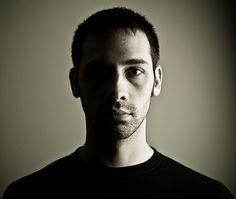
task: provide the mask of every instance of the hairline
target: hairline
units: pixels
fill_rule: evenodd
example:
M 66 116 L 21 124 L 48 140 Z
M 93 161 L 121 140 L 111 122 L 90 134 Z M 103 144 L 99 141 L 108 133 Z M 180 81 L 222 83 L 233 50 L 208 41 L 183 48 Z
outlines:
M 83 38 L 80 49 L 82 51 L 80 52 L 81 58 L 80 57 L 78 65 L 73 67 L 80 68 L 80 64 L 82 59 L 83 59 L 83 53 L 84 45 L 87 39 L 89 39 L 90 36 L 99 35 L 97 36 L 108 34 L 112 34 L 114 32 L 118 32 L 119 30 L 123 30 L 128 34 L 132 33 L 134 35 L 139 31 L 145 35 L 149 44 L 149 51 L 152 61 L 153 69 L 155 69 L 158 65 L 158 60 L 156 65 L 155 63 L 154 65 L 153 61 L 152 48 L 151 43 L 148 37 L 147 33 L 145 33 L 145 31 L 140 28 L 136 27 L 133 28 L 129 27 L 111 27 L 113 28 L 104 29 L 99 31 L 93 32 L 88 32 L 88 34 Z

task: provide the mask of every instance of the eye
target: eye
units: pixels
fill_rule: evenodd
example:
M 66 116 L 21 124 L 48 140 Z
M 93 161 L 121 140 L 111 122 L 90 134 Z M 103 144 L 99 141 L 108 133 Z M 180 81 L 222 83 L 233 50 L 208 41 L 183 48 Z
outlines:
M 89 67 L 87 67 L 86 74 L 85 72 L 87 78 L 90 79 L 102 81 L 110 78 L 112 74 L 112 72 L 111 67 L 104 64 L 99 65 L 96 63 L 97 64 L 89 65 Z
M 134 67 L 132 67 L 128 69 L 126 73 L 126 75 L 130 77 L 134 77 L 139 76 L 144 73 L 144 70 L 140 68 Z

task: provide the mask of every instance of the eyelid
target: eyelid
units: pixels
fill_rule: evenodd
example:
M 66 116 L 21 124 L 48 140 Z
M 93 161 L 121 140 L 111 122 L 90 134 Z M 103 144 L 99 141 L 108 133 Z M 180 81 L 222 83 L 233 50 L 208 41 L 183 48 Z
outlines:
M 131 66 L 127 69 L 126 73 L 130 74 L 128 73 L 132 74 L 129 72 L 135 71 L 133 70 L 139 71 L 141 71 L 139 72 L 141 73 L 134 76 L 138 76 L 144 73 L 145 73 L 145 71 L 142 67 L 136 66 Z
M 133 69 L 143 71 L 141 72 L 145 72 L 145 71 L 142 67 L 138 66 L 130 66 L 129 69 Z

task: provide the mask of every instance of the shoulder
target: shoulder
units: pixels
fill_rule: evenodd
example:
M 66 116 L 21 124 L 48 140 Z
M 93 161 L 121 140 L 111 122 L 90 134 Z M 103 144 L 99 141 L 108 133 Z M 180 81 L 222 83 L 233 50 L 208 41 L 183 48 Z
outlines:
M 47 190 L 48 188 L 48 192 L 52 187 L 55 187 L 59 185 L 58 182 L 62 180 L 68 180 L 64 178 L 71 178 L 69 177 L 74 175 L 73 174 L 76 169 L 72 169 L 80 165 L 79 161 L 74 151 L 74 153 L 59 159 L 51 163 L 45 167 L 31 174 L 21 178 L 15 181 L 8 186 L 3 196 L 3 199 L 14 198 L 17 196 L 17 198 L 34 198 L 36 197 L 29 194 L 34 193 L 38 193 L 42 192 L 39 190 Z
M 214 179 L 207 176 L 181 163 L 171 158 L 164 155 L 160 155 L 162 156 L 162 160 L 159 169 L 164 172 L 162 173 L 167 173 L 171 176 L 177 180 L 192 182 L 197 183 L 212 183 L 214 184 L 219 182 L 215 180 Z
M 192 169 L 162 154 L 158 154 L 161 156 L 159 166 L 155 171 L 161 180 L 163 185 L 169 185 L 164 187 L 165 190 L 171 187 L 172 191 L 180 192 L 181 191 L 186 194 L 194 194 L 196 197 L 201 198 L 212 197 L 221 199 L 226 198 L 233 199 L 233 197 L 227 188 L 219 181 L 203 174 Z

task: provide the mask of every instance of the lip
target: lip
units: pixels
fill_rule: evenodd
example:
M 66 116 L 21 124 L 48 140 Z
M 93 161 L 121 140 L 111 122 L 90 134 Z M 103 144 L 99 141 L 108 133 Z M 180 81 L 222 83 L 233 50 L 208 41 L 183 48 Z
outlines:
M 119 109 L 113 109 L 109 111 L 108 111 L 103 115 L 106 117 L 103 117 L 107 120 L 121 121 L 125 121 L 128 120 L 131 115 L 131 113 L 125 110 Z
M 131 114 L 127 111 L 120 109 L 113 109 L 110 111 L 111 115 L 129 115 Z

